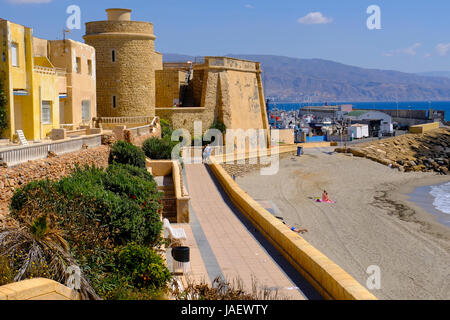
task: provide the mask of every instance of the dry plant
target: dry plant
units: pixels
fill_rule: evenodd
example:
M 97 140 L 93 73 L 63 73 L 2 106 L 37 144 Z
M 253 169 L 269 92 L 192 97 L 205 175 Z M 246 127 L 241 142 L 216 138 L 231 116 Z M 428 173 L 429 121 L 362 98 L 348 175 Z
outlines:
M 48 223 L 48 217 L 45 215 L 34 220 L 32 224 L 14 228 L 8 228 L 0 231 L 0 256 L 8 257 L 11 262 L 16 273 L 14 277 L 14 281 L 19 281 L 35 277 L 45 277 L 56 281 L 65 284 L 70 276 L 67 272 L 68 268 L 72 266 L 77 266 L 75 259 L 70 255 L 68 245 L 62 236 L 61 231 L 55 228 L 51 228 Z M 81 274 L 80 279 L 80 292 L 83 299 L 100 299 L 97 295 L 85 277 Z
M 182 288 L 180 282 L 175 279 L 171 287 L 171 295 L 177 300 L 286 300 L 289 298 L 278 296 L 278 290 L 273 290 L 264 286 L 260 286 L 256 278 L 252 275 L 252 287 L 251 292 L 247 292 L 244 287 L 243 280 L 239 277 L 235 277 L 230 281 L 220 276 L 216 277 L 211 285 L 204 280 L 197 283 L 191 279 L 186 279 L 187 285 Z

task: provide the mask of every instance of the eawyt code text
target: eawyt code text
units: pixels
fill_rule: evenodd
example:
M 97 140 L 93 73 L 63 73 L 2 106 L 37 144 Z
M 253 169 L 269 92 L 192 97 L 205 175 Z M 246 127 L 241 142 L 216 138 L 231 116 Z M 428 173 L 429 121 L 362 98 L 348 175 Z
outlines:
M 256 316 L 260 315 L 261 316 L 267 315 L 269 305 L 265 305 L 257 304 L 254 305 L 250 304 L 241 304 L 214 306 L 194 306 L 189 304 L 180 308 L 180 316 L 198 316 L 202 318 L 226 318 L 232 316 L 250 316 L 248 315 Z

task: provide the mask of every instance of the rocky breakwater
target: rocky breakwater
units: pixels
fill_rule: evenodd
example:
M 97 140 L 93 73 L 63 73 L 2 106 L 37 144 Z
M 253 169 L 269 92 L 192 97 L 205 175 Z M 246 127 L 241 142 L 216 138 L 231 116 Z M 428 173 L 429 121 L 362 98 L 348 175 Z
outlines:
M 0 168 L 0 228 L 9 211 L 8 209 L 10 201 L 16 189 L 32 181 L 45 179 L 56 180 L 68 175 L 77 165 L 82 167 L 86 165 L 94 165 L 98 167 L 106 168 L 108 164 L 109 147 L 103 145 L 91 149 L 87 149 L 76 152 L 70 153 L 60 156 L 56 156 L 45 159 L 27 162 L 11 168 Z
M 441 128 L 422 134 L 408 134 L 392 138 L 364 143 L 347 148 L 337 148 L 335 152 L 350 154 L 357 157 L 363 157 L 405 172 L 417 171 L 430 172 L 434 171 L 443 174 L 450 174 L 450 129 L 446 128 Z

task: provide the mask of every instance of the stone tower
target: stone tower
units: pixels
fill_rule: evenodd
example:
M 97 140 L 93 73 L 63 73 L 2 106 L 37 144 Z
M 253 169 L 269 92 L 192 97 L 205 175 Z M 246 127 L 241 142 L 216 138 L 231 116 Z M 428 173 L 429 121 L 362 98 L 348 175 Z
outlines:
M 97 85 L 97 113 L 99 117 L 120 117 L 155 116 L 155 70 L 162 70 L 162 55 L 155 51 L 155 36 L 153 32 L 153 24 L 147 22 L 131 21 L 131 9 L 107 9 L 108 21 L 86 22 L 86 29 L 85 42 L 96 49 Z

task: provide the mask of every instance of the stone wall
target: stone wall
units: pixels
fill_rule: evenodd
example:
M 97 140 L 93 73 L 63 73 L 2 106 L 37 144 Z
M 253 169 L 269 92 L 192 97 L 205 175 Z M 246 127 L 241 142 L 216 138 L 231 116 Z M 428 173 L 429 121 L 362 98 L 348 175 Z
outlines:
M 52 301 L 61 300 L 80 300 L 81 298 L 79 293 L 53 280 L 41 278 L 34 278 L 12 283 L 4 286 L 0 286 L 0 300 L 48 300 Z
M 155 74 L 156 94 L 156 106 L 163 108 L 169 108 L 174 106 L 178 102 L 180 102 L 180 98 L 182 87 L 185 84 L 187 71 L 171 70 L 157 70 Z
M 40 180 L 44 179 L 57 180 L 70 174 L 71 171 L 77 163 L 79 166 L 90 165 L 94 164 L 98 167 L 106 168 L 108 164 L 109 146 L 100 146 L 95 148 L 83 150 L 55 157 L 40 160 L 32 161 L 10 168 L 0 168 L 0 228 L 2 224 L 2 218 L 9 212 L 8 207 L 15 190 L 34 180 Z
M 153 130 L 150 126 L 148 131 L 144 133 L 139 132 L 139 130 L 127 129 L 126 128 L 123 132 L 123 140 L 124 140 L 136 146 L 141 147 L 146 140 L 155 137 L 159 139 L 161 139 L 161 128 L 158 124 L 158 127 Z

